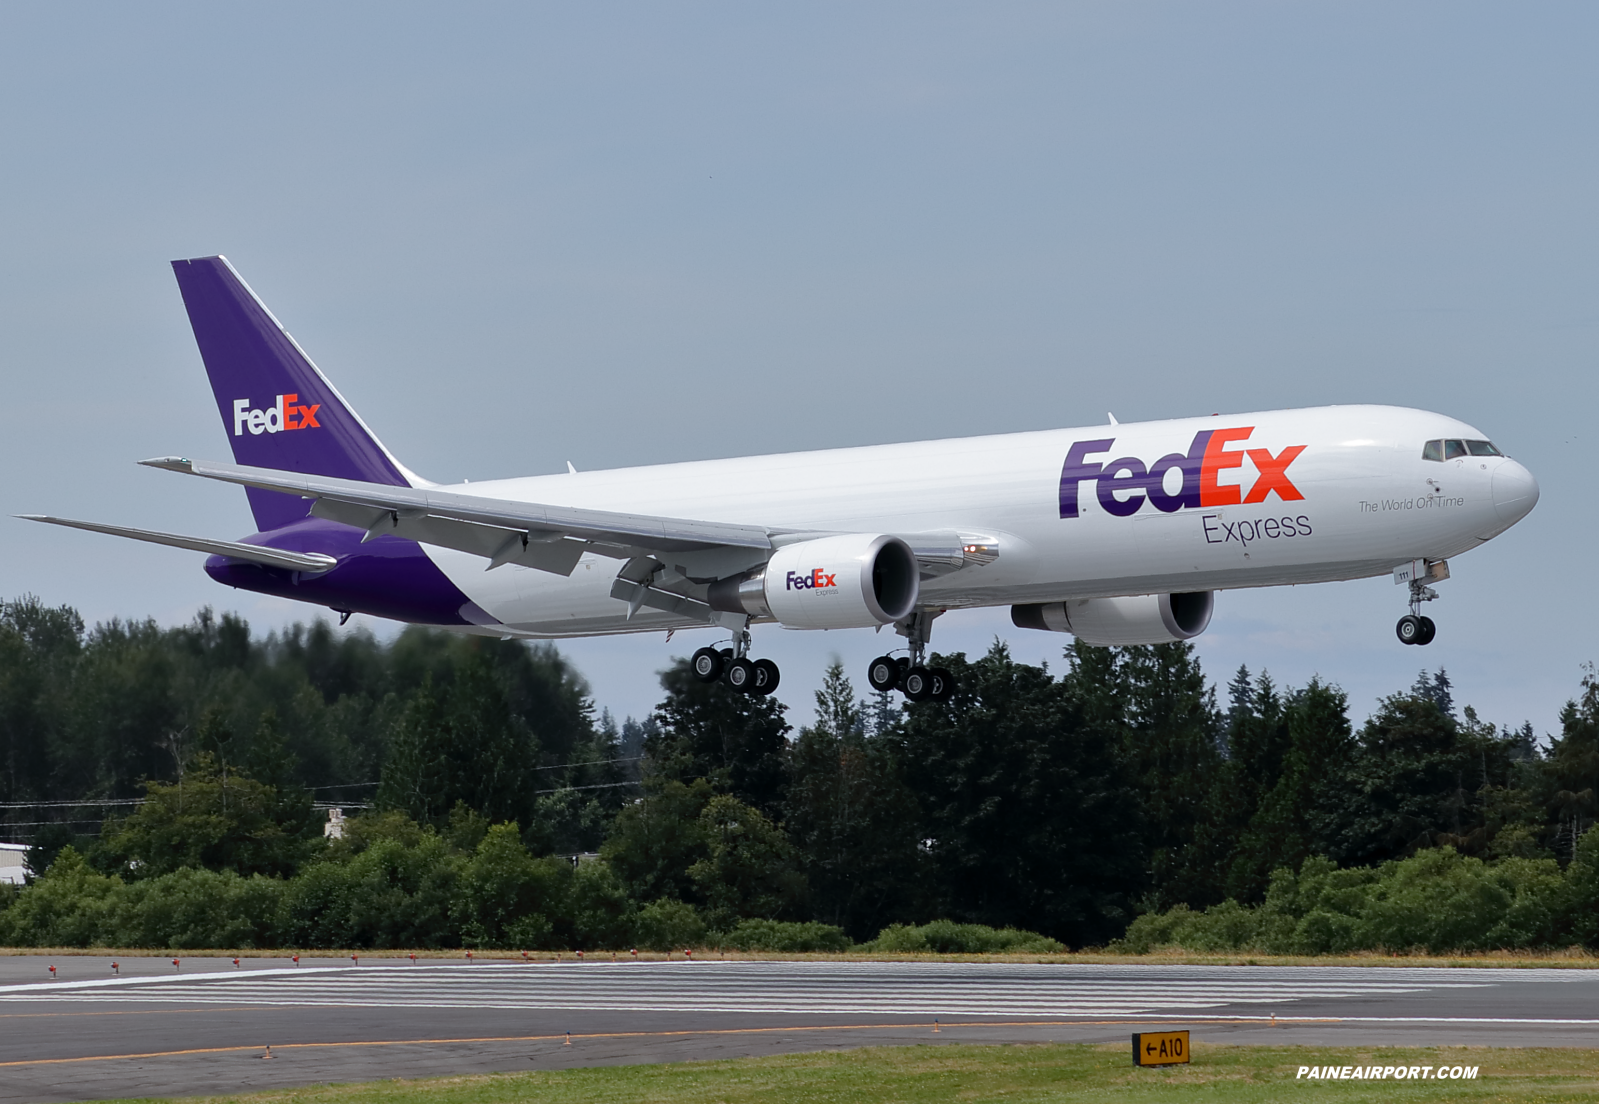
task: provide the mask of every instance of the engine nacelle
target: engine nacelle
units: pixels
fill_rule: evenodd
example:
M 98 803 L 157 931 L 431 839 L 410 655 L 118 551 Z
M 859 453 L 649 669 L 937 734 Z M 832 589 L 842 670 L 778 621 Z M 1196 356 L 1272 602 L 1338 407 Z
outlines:
M 1012 606 L 1012 620 L 1017 627 L 1072 633 L 1086 644 L 1107 646 L 1166 643 L 1190 639 L 1202 633 L 1208 625 L 1213 609 L 1213 591 L 1188 593 L 1081 599 L 1057 603 Z
M 710 586 L 708 602 L 716 610 L 773 618 L 788 627 L 814 629 L 874 627 L 903 619 L 912 613 L 919 595 L 919 567 L 913 552 L 903 540 L 888 535 L 848 534 L 786 545 L 775 552 L 762 571 L 745 577 L 720 580 Z

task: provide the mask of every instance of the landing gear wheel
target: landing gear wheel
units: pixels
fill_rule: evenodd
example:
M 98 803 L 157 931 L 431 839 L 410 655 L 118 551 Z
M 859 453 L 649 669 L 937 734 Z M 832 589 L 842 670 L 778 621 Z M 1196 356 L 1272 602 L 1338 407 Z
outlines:
M 932 680 L 931 700 L 938 702 L 948 701 L 956 689 L 956 684 L 954 678 L 946 669 L 938 668 L 933 668 L 928 672 Z
M 772 661 L 764 658 L 754 661 L 753 665 L 755 680 L 750 691 L 753 695 L 763 697 L 768 696 L 774 692 L 780 683 L 780 672 L 778 666 Z
M 932 673 L 922 666 L 911 667 L 905 672 L 902 683 L 903 692 L 910 702 L 919 702 L 931 699 L 934 693 L 934 679 Z
M 741 656 L 730 661 L 727 665 L 725 678 L 730 688 L 738 692 L 747 694 L 754 693 L 757 685 L 757 679 L 754 662 Z
M 1424 632 L 1421 618 L 1414 615 L 1405 615 L 1399 619 L 1396 625 L 1396 634 L 1401 643 L 1408 645 L 1420 643 Z
M 1418 616 L 1421 632 L 1415 643 L 1421 646 L 1431 643 L 1436 634 L 1436 624 L 1427 616 Z
M 885 692 L 893 690 L 900 680 L 900 668 L 894 657 L 884 655 L 870 662 L 868 673 L 868 681 L 874 691 Z
M 691 668 L 696 678 L 703 683 L 713 683 L 720 679 L 724 671 L 726 662 L 721 652 L 711 647 L 702 647 L 692 654 L 691 661 Z

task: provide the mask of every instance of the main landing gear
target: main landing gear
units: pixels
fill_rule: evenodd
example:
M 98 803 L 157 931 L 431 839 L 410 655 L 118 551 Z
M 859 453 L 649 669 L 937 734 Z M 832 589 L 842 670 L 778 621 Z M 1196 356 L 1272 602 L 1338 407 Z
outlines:
M 1411 612 L 1398 620 L 1396 627 L 1396 634 L 1401 643 L 1408 645 L 1428 645 L 1436 636 L 1436 626 L 1432 619 L 1420 614 L 1421 603 L 1438 598 L 1437 592 L 1419 579 L 1410 579 L 1409 584 L 1410 597 L 1409 602 Z
M 868 668 L 868 681 L 874 691 L 883 692 L 898 689 L 912 702 L 933 701 L 946 702 L 956 690 L 955 678 L 944 668 L 929 668 L 925 666 L 925 656 L 932 620 L 940 611 L 917 611 L 907 621 L 896 624 L 896 629 L 908 639 L 909 657 L 881 656 L 871 662 Z
M 696 678 L 707 684 L 722 681 L 735 691 L 757 697 L 766 697 L 777 689 L 780 679 L 779 667 L 769 659 L 752 660 L 747 657 L 752 637 L 747 629 L 734 634 L 734 648 L 701 647 L 691 656 L 691 668 Z

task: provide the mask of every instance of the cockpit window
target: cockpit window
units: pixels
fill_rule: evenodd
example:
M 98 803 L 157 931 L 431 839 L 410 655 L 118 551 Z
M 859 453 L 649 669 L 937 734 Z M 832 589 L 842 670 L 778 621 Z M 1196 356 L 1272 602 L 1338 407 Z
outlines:
M 1500 456 L 1503 454 L 1491 442 L 1479 440 L 1473 440 L 1465 442 L 1470 454 L 1474 456 Z
M 1423 456 L 1423 460 L 1436 461 L 1440 462 L 1444 459 L 1443 454 L 1443 440 L 1433 440 L 1428 442 L 1424 445 Z
M 1464 442 L 1460 440 L 1452 439 L 1444 441 L 1445 451 L 1444 455 L 1446 460 L 1467 456 L 1467 451 Z

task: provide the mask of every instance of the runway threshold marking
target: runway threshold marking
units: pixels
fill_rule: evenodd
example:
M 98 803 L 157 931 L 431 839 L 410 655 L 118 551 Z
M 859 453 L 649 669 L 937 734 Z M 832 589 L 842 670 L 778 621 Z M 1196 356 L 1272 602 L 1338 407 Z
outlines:
M 852 1025 L 811 1025 L 787 1027 L 593 1033 L 495 1037 L 313 1042 L 270 1044 L 278 1050 L 461 1044 L 474 1044 L 594 1039 L 653 1038 L 834 1031 L 859 1031 L 931 1027 L 920 1022 Z M 267 1050 L 266 1045 L 235 1045 L 154 1052 L 3 1061 L 0 1068 L 45 1064 L 66 1064 L 103 1061 L 130 1060 Z M 1134 1025 L 1188 1022 L 1193 1018 L 1172 1017 L 1168 1019 L 1061 1020 L 997 1022 L 977 1021 L 954 1021 L 941 1023 L 940 1028 L 981 1027 L 1062 1027 Z M 1296 1025 L 1340 1022 L 1338 1018 L 1276 1017 L 1275 1023 Z M 1273 1022 L 1264 1016 L 1231 1020 L 1206 1020 L 1207 1024 L 1227 1024 L 1252 1025 Z

